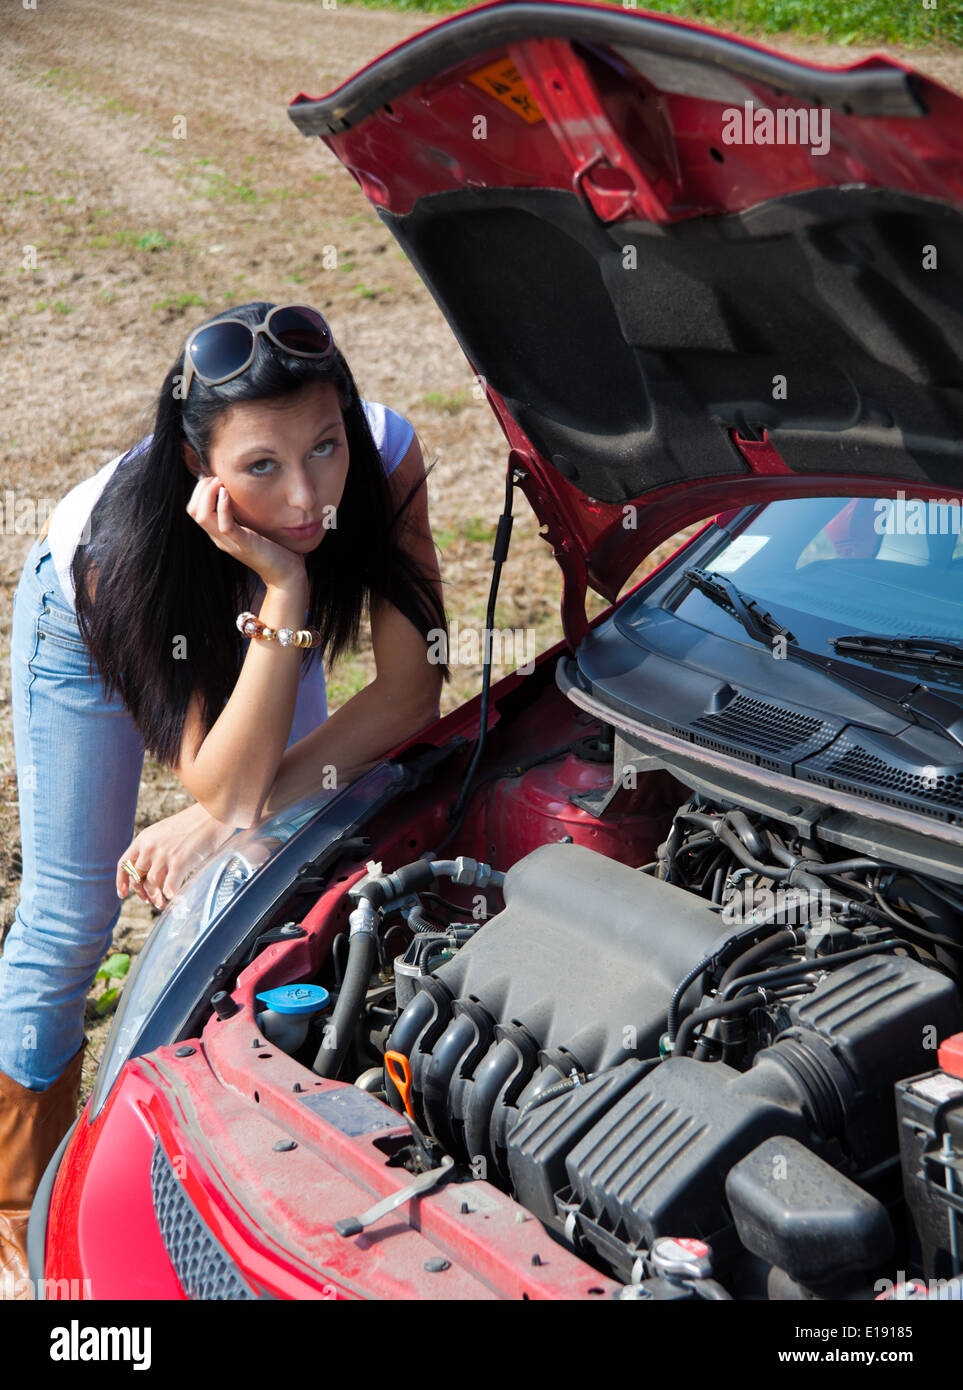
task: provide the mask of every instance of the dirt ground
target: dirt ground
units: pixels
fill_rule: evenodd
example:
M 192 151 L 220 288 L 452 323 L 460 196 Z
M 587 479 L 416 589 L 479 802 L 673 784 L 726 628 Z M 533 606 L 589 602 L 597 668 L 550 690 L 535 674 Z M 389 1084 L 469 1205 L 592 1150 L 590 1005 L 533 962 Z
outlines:
M 382 51 L 426 26 L 429 17 L 299 0 L 38 0 L 36 10 L 10 3 L 0 16 L 0 142 L 3 248 L 0 269 L 3 413 L 0 425 L 0 494 L 4 507 L 0 563 L 0 931 L 13 919 L 19 882 L 19 826 L 8 686 L 10 605 L 24 559 L 44 515 L 64 493 L 149 429 L 152 400 L 190 328 L 210 314 L 247 299 L 302 300 L 324 308 L 367 399 L 388 403 L 414 421 L 427 457 L 439 460 L 428 490 L 451 616 L 481 625 L 489 578 L 491 543 L 504 489 L 503 437 L 486 406 L 472 400 L 470 371 L 434 303 L 351 179 L 319 140 L 305 141 L 289 120 L 284 107 L 296 93 L 323 94 Z M 539 650 L 558 638 L 559 573 L 530 515 L 516 523 L 496 623 L 536 629 Z M 137 829 L 187 805 L 190 799 L 173 774 L 147 761 L 138 806 Z M 360 688 L 373 672 L 367 648 L 328 677 L 332 709 Z M 123 907 L 115 937 L 116 948 L 136 952 L 156 914 L 134 898 Z M 963 58 L 958 52 L 929 50 L 906 55 L 927 74 L 963 91 Z M 826 62 L 851 62 L 870 50 L 803 43 L 789 36 L 772 44 Z M 89 1088 L 109 1020 L 98 1020 L 91 999 L 85 1091 Z M 463 668 L 445 695 L 445 710 L 476 691 L 479 671 Z M 321 253 L 326 244 L 337 247 L 337 269 L 323 269 Z

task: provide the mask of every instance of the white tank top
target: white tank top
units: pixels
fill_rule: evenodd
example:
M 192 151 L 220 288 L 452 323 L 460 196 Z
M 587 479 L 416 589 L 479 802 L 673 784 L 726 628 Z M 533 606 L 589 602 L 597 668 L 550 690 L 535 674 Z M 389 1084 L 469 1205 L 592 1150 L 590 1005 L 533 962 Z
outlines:
M 50 551 L 63 597 L 69 608 L 74 606 L 75 592 L 70 571 L 76 549 L 88 524 L 92 511 L 117 466 L 149 447 L 149 436 L 133 449 L 112 459 L 96 473 L 73 488 L 57 505 L 51 514 L 48 535 Z M 362 406 L 385 469 L 386 476 L 390 476 L 409 448 L 414 435 L 414 428 L 404 417 L 380 404 L 362 401 Z M 326 685 L 323 663 L 315 657 L 310 670 L 303 669 L 288 745 L 298 742 L 327 718 Z M 255 592 L 254 608 L 263 595 L 264 587 L 259 583 Z

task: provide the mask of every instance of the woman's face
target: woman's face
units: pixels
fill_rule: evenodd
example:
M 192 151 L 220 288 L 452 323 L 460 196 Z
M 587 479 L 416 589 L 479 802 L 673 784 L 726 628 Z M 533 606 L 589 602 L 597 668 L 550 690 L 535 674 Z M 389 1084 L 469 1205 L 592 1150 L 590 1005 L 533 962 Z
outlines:
M 207 461 L 228 492 L 235 520 L 295 552 L 306 555 L 318 547 L 336 520 L 336 510 L 344 492 L 349 464 L 348 445 L 336 386 L 329 382 L 314 382 L 275 403 L 258 401 L 234 404 L 218 419 Z M 191 471 L 200 476 L 195 452 L 185 445 L 185 458 Z

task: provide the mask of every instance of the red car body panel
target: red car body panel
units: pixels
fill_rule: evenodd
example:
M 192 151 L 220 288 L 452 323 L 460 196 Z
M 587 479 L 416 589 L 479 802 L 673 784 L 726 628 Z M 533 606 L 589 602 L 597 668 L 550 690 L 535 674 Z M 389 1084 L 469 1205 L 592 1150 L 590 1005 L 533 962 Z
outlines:
M 386 1129 L 353 1137 L 305 1107 L 304 1068 L 262 1038 L 254 1021 L 253 991 L 281 980 L 304 975 L 325 931 L 272 947 L 240 978 L 234 998 L 243 1006 L 231 1020 L 212 1020 L 194 1045 L 166 1048 L 128 1065 L 109 1102 L 92 1126 L 80 1121 L 69 1164 L 62 1165 L 51 1204 L 46 1276 L 49 1281 L 88 1280 L 92 1298 L 185 1298 L 158 1231 L 150 1180 L 152 1147 L 156 1136 L 207 1230 L 256 1295 L 281 1298 L 599 1299 L 619 1288 L 555 1243 L 529 1214 L 488 1182 L 452 1183 L 393 1212 L 357 1237 L 344 1238 L 332 1230 L 336 1219 L 357 1214 L 410 1182 L 406 1169 L 387 1167 L 384 1155 L 409 1136 L 406 1124 L 385 1107 Z M 318 1092 L 354 1090 L 343 1082 L 307 1082 Z M 137 1259 L 118 1263 L 118 1228 Z M 302 925 L 321 919 L 330 930 L 324 897 Z M 340 898 L 344 887 L 338 883 L 325 898 Z

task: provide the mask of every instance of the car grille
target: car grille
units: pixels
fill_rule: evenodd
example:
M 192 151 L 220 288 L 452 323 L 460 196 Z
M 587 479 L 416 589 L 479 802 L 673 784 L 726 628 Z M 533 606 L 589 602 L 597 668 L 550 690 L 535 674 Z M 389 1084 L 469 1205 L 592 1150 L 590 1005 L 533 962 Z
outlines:
M 179 1179 L 161 1144 L 159 1137 L 155 1137 L 151 1165 L 151 1185 L 154 1211 L 164 1244 L 181 1286 L 192 1300 L 251 1300 L 256 1298 L 236 1267 L 221 1248 L 201 1218 Z

